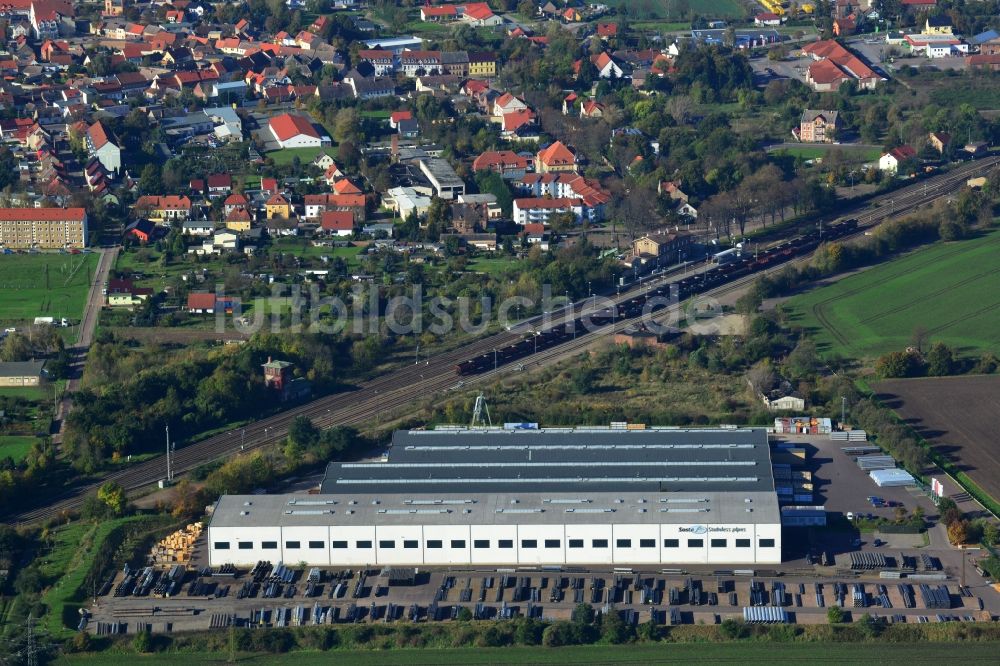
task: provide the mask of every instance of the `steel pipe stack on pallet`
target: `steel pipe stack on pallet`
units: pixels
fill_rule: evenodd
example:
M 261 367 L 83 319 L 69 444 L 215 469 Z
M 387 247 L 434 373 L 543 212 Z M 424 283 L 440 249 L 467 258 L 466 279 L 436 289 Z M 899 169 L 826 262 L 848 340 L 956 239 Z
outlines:
M 904 606 L 907 608 L 915 608 L 915 600 L 912 586 L 908 584 L 899 584 L 898 589 L 903 600 Z
M 892 456 L 886 455 L 866 455 L 857 458 L 856 463 L 862 471 L 867 471 L 887 469 L 896 469 L 896 461 Z
M 952 608 L 950 594 L 946 585 L 942 585 L 933 588 L 927 584 L 921 584 L 920 587 L 921 596 L 925 607 L 929 609 L 948 609 Z
M 880 553 L 866 552 L 852 552 L 850 555 L 851 569 L 870 570 L 878 569 L 886 567 L 887 563 L 885 556 Z
M 789 623 L 790 620 L 788 612 L 782 608 L 774 607 L 761 606 L 759 607 L 743 607 L 743 614 L 744 622 L 748 624 L 772 624 Z
M 855 608 L 863 608 L 867 607 L 866 594 L 863 584 L 858 583 L 853 586 L 852 599 L 852 606 Z

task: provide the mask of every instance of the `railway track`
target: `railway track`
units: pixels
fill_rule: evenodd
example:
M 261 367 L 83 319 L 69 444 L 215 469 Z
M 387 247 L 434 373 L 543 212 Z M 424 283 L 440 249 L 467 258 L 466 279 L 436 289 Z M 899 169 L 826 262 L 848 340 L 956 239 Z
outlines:
M 367 423 L 412 402 L 474 382 L 490 379 L 512 370 L 511 364 L 463 380 L 453 373 L 456 362 L 485 354 L 521 339 L 522 334 L 503 332 L 475 340 L 414 365 L 409 365 L 362 384 L 355 390 L 324 397 L 237 429 L 190 444 L 172 453 L 174 474 L 186 473 L 206 463 L 283 440 L 293 419 L 307 416 L 320 428 Z M 923 206 L 950 194 L 973 174 L 983 173 L 1000 163 L 999 155 L 964 164 L 952 171 L 900 189 L 882 198 L 879 206 L 868 204 L 845 212 L 859 219 L 858 231 L 839 240 L 846 240 L 859 236 L 892 216 Z M 4 520 L 9 523 L 37 522 L 79 508 L 86 496 L 92 493 L 104 482 L 115 481 L 129 491 L 141 489 L 165 477 L 165 463 L 161 456 L 106 475 L 99 480 L 51 498 L 47 505 L 9 516 Z M 577 337 L 529 356 L 528 362 L 538 364 L 578 352 L 613 329 L 602 326 L 581 332 Z M 761 274 L 781 269 L 786 261 L 705 292 L 710 297 L 745 287 Z M 658 287 L 678 276 L 682 270 L 676 269 L 657 278 L 646 281 L 645 289 Z M 624 303 L 644 287 L 640 284 L 637 290 L 635 284 L 612 301 Z M 573 319 L 588 310 L 586 300 L 572 304 Z M 619 320 L 616 324 L 640 321 L 642 316 Z M 557 322 L 563 320 L 560 314 L 552 319 Z M 654 316 L 665 316 L 662 311 Z

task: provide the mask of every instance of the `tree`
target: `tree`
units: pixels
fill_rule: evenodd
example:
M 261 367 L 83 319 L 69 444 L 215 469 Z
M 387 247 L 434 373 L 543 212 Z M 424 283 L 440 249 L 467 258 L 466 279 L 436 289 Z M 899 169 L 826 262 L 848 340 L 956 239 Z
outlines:
M 881 633 L 883 626 L 881 622 L 868 613 L 862 615 L 859 621 L 859 625 L 865 634 L 870 637 L 876 637 Z
M 918 352 L 923 353 L 924 351 L 924 347 L 928 344 L 930 334 L 926 327 L 922 325 L 916 325 L 911 334 L 911 344 Z
M 728 618 L 720 624 L 720 633 L 726 638 L 730 640 L 735 640 L 744 637 L 746 633 L 746 625 L 742 622 L 734 618 Z
M 894 378 L 909 377 L 915 375 L 920 364 L 919 357 L 913 353 L 898 351 L 893 351 L 882 356 L 876 361 L 875 370 L 877 374 L 884 378 Z
M 147 653 L 152 651 L 152 637 L 150 632 L 147 628 L 137 633 L 133 641 L 133 649 L 138 653 Z
M 927 362 L 927 371 L 929 375 L 936 376 L 944 376 L 952 374 L 955 370 L 955 363 L 952 350 L 948 346 L 941 342 L 936 342 L 929 351 L 926 358 Z
M 23 361 L 28 360 L 31 356 L 31 347 L 26 336 L 20 333 L 12 333 L 7 335 L 2 348 L 0 348 L 0 360 L 8 362 L 15 361 Z
M 113 481 L 110 481 L 103 484 L 97 491 L 97 499 L 106 506 L 109 513 L 113 516 L 119 516 L 123 514 L 127 500 L 124 489 L 121 485 Z
M 619 644 L 627 642 L 630 637 L 630 628 L 624 621 L 620 615 L 616 610 L 613 609 L 602 616 L 601 629 L 601 635 L 603 640 L 611 644 Z
M 806 338 L 801 340 L 787 357 L 785 363 L 785 367 L 791 377 L 797 379 L 802 379 L 812 377 L 818 372 L 820 365 L 820 359 L 815 344 L 809 339 Z
M 844 612 L 842 608 L 838 606 L 831 606 L 827 612 L 828 622 L 831 624 L 838 624 L 844 622 Z
M 297 416 L 289 426 L 288 437 L 291 442 L 306 449 L 312 448 L 320 439 L 321 432 L 307 416 Z
M 953 545 L 961 545 L 968 542 L 969 521 L 965 519 L 952 521 L 947 527 L 947 532 L 949 540 Z
M 768 358 L 754 365 L 747 373 L 747 379 L 755 391 L 762 393 L 768 391 L 774 386 L 775 380 L 775 375 L 772 370 Z
M 344 143 L 350 141 L 356 143 L 361 136 L 360 127 L 360 117 L 356 108 L 352 107 L 347 107 L 340 110 L 337 114 L 334 126 L 333 132 L 335 140 L 339 143 Z
M 593 623 L 595 615 L 593 607 L 587 603 L 579 603 L 574 609 L 571 616 L 573 623 L 580 625 L 589 625 Z

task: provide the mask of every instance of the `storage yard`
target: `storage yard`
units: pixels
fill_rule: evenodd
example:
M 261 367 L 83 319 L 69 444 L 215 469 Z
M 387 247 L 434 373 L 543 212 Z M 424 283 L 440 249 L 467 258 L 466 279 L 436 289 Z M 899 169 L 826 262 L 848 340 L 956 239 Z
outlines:
M 518 616 L 567 620 L 577 603 L 590 603 L 598 610 L 619 612 L 630 623 L 653 621 L 664 625 L 716 623 L 732 616 L 756 623 L 825 623 L 829 607 L 837 605 L 852 613 L 877 615 L 891 622 L 987 621 L 997 612 L 995 603 L 989 607 L 980 595 L 997 596 L 990 587 L 962 587 L 953 581 L 920 579 L 935 572 L 913 573 L 919 578 L 898 580 L 862 579 L 859 572 L 844 571 L 840 577 L 775 577 L 777 572 L 724 570 L 709 574 L 560 571 L 440 571 L 399 573 L 397 569 L 344 571 L 305 570 L 260 565 L 252 569 L 193 573 L 166 599 L 162 586 L 146 586 L 144 573 L 117 576 L 106 584 L 85 627 L 96 634 L 131 633 L 147 627 L 154 631 L 182 631 L 237 626 L 287 626 L 366 622 L 417 621 L 451 621 L 465 608 L 477 619 L 508 619 Z

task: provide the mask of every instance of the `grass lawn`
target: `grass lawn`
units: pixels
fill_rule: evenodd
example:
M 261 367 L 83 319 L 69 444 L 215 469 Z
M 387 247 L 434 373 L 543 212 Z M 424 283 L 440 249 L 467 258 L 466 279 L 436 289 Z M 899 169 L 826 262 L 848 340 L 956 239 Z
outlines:
M 177 276 L 206 269 L 218 276 L 223 274 L 231 265 L 223 258 L 216 256 L 196 258 L 191 254 L 176 258 L 169 264 L 164 266 L 159 263 L 160 254 L 151 248 L 120 252 L 115 266 L 116 271 L 141 274 L 145 277 L 136 280 L 136 285 L 153 288 L 155 292 L 161 291 Z M 149 260 L 140 259 L 139 251 L 145 254 Z M 205 288 L 214 288 L 214 284 L 205 286 Z
M 689 22 L 677 22 L 666 20 L 640 20 L 629 23 L 629 27 L 634 30 L 647 30 L 663 32 L 685 32 L 690 31 L 691 25 Z
M 327 146 L 317 147 L 291 148 L 281 149 L 267 153 L 266 156 L 272 160 L 275 165 L 286 165 L 291 164 L 292 160 L 297 156 L 303 165 L 308 164 L 321 153 L 326 152 L 331 152 L 336 149 Z
M 51 385 L 47 386 L 17 387 L 4 387 L 0 388 L 0 396 L 7 397 L 15 397 L 33 401 L 52 400 L 52 390 Z
M 63 625 L 63 614 L 67 604 L 75 604 L 79 599 L 79 589 L 92 565 L 97 549 L 114 528 L 129 522 L 144 520 L 146 516 L 129 516 L 105 521 L 95 524 L 76 522 L 56 529 L 53 549 L 43 556 L 42 572 L 45 578 L 56 581 L 42 596 L 42 601 L 48 610 L 41 622 L 52 636 L 66 637 L 74 632 Z
M 64 317 L 79 321 L 82 315 L 92 275 L 97 263 L 97 255 L 91 253 L 74 255 L 58 253 L 0 255 L 0 323 L 30 321 L 39 316 Z
M 995 663 L 998 644 L 989 642 L 935 643 L 770 643 L 733 642 L 729 643 L 676 643 L 580 646 L 557 648 L 529 647 L 488 648 L 362 650 L 332 650 L 328 652 L 295 652 L 283 655 L 246 654 L 237 656 L 237 664 L 269 664 L 284 663 L 305 666 L 334 663 L 364 666 L 475 664 L 517 664 L 524 666 L 539 664 L 619 664 L 694 663 L 701 665 L 726 665 L 735 663 L 788 664 L 841 664 L 862 661 L 879 664 L 939 664 L 943 660 L 960 660 L 965 663 Z M 173 664 L 181 657 L 186 663 L 227 663 L 228 655 L 220 653 L 170 653 L 147 655 L 101 653 L 94 655 L 63 655 L 56 664 L 91 664 L 132 666 L 137 662 L 148 664 Z
M 1000 275 L 1000 264 L 996 259 L 1000 246 L 1000 231 L 995 230 L 974 239 L 939 244 L 913 252 L 834 283 L 792 298 L 783 305 L 794 324 L 800 325 L 812 333 L 821 351 L 854 358 L 872 357 L 909 346 L 914 328 L 921 326 L 928 332 L 931 342 L 943 342 L 965 355 L 987 351 L 1000 352 L 1000 296 L 996 289 Z
M 352 270 L 358 266 L 360 253 L 363 248 L 354 246 L 348 247 L 314 246 L 309 240 L 297 238 L 280 238 L 275 240 L 272 247 L 274 251 L 286 252 L 302 258 L 318 258 L 323 256 L 332 257 L 341 257 L 346 261 Z
M 390 118 L 392 112 L 388 110 L 366 110 L 360 112 L 360 116 L 364 118 L 379 119 L 386 119 Z
M 486 257 L 484 258 L 477 258 L 470 260 L 466 266 L 466 270 L 476 272 L 486 273 L 492 276 L 498 276 L 515 270 L 519 270 L 524 262 L 520 260 L 508 258 L 494 258 Z
M 1000 109 L 1000 86 L 996 85 L 995 78 L 989 77 L 955 77 L 935 81 L 934 86 L 930 94 L 930 100 L 938 105 L 956 107 L 963 104 L 969 104 L 978 110 L 991 109 Z
M 17 463 L 24 459 L 30 450 L 32 445 L 37 438 L 30 436 L 0 436 L 0 459 L 10 457 Z

